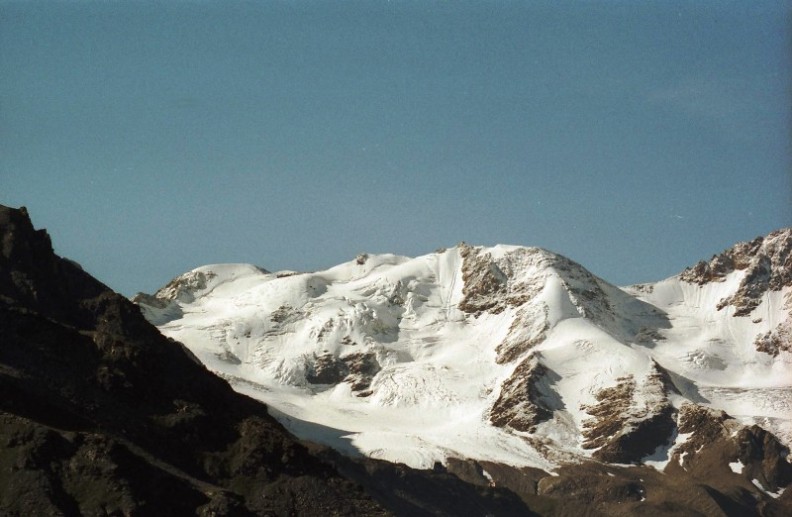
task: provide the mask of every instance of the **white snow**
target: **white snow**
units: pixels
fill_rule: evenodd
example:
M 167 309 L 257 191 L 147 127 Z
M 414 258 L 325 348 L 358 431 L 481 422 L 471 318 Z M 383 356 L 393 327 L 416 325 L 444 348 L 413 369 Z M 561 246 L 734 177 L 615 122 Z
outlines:
M 499 246 L 484 249 L 507 275 L 510 291 L 536 285 L 536 292 L 520 306 L 508 306 L 498 314 L 471 315 L 458 310 L 464 295 L 463 260 L 458 247 L 412 259 L 393 255 L 370 255 L 362 265 L 354 260 L 317 273 L 268 273 L 254 266 L 235 264 L 205 266 L 183 275 L 181 286 L 157 293 L 171 302 L 165 309 L 143 307 L 164 334 L 182 342 L 210 369 L 222 375 L 237 390 L 267 403 L 276 417 L 295 434 L 342 450 L 425 468 L 454 456 L 551 470 L 562 463 L 591 456 L 582 446 L 581 426 L 590 416 L 582 406 L 596 403 L 595 394 L 630 374 L 636 379 L 634 406 L 653 408 L 657 394 L 643 385 L 655 362 L 676 375 L 681 396 L 671 396 L 675 406 L 689 400 L 723 410 L 744 422 L 770 427 L 789 447 L 792 424 L 791 354 L 783 352 L 776 358 L 756 351 L 752 340 L 790 316 L 783 302 L 790 289 L 768 294 L 751 317 L 733 317 L 731 308 L 716 310 L 717 303 L 739 285 L 742 273 L 734 273 L 724 281 L 698 286 L 675 277 L 650 285 L 650 289 L 618 288 L 589 276 L 584 270 L 558 268 L 551 253 L 537 248 Z M 501 386 L 527 354 L 534 354 L 551 373 L 542 387 L 551 393 L 553 415 L 529 436 L 491 426 L 488 412 L 500 395 Z M 369 397 L 353 392 L 349 383 L 320 386 L 306 382 L 316 356 L 343 358 L 362 353 L 373 354 L 382 369 L 372 378 Z M 545 339 L 510 362 L 496 363 L 498 344 L 519 345 L 543 333 Z M 644 461 L 661 470 L 686 435 L 676 436 Z M 585 298 L 597 288 L 604 292 L 605 302 Z
M 652 467 L 659 471 L 663 471 L 673 457 L 675 450 L 680 446 L 684 444 L 693 433 L 678 433 L 675 431 L 668 444 L 661 445 L 649 456 L 643 460 L 644 464 Z M 687 453 L 683 453 L 680 457 L 680 465 L 684 467 L 684 458 Z
M 739 460 L 734 462 L 729 463 L 729 466 L 731 470 L 735 473 L 740 474 L 742 473 L 745 465 L 740 461 Z
M 685 469 L 685 459 L 688 453 L 687 451 L 686 451 L 682 453 L 679 458 L 679 463 L 682 468 Z
M 752 484 L 765 494 L 773 498 L 778 498 L 785 492 L 785 487 L 780 489 L 776 492 L 771 492 L 765 489 L 760 482 L 756 479 L 752 479 Z

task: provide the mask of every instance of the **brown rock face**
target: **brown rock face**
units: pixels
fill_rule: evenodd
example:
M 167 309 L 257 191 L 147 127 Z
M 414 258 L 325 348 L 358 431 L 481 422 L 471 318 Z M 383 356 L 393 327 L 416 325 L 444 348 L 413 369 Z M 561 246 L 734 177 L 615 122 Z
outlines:
M 686 404 L 680 409 L 678 421 L 679 432 L 691 435 L 673 453 L 673 464 L 665 471 L 673 474 L 681 470 L 694 477 L 707 480 L 708 484 L 716 488 L 738 485 L 752 492 L 776 492 L 792 483 L 792 466 L 789 462 L 789 451 L 771 434 L 757 426 L 742 426 L 726 413 L 709 409 L 696 404 Z M 737 473 L 733 469 L 733 465 L 739 465 Z
M 584 448 L 597 449 L 593 454 L 594 458 L 607 462 L 620 463 L 638 462 L 668 441 L 674 429 L 674 410 L 667 398 L 667 391 L 670 383 L 666 381 L 662 371 L 656 371 L 643 380 L 639 387 L 633 376 L 622 377 L 616 386 L 603 389 L 596 394 L 597 404 L 582 408 L 593 417 L 583 423 Z M 640 392 L 640 397 L 635 396 Z
M 758 335 L 754 340 L 754 344 L 757 351 L 766 353 L 774 357 L 778 356 L 780 352 L 784 351 L 788 352 L 792 352 L 792 318 L 781 323 L 774 329 L 763 334 Z
M 482 255 L 477 248 L 464 246 L 460 249 L 463 260 L 462 270 L 464 283 L 463 292 L 464 297 L 459 306 L 460 310 L 467 313 L 476 314 L 486 311 L 490 311 L 494 313 L 500 313 L 505 307 L 502 300 L 503 295 L 507 292 L 507 277 L 498 267 L 487 254 Z
M 371 393 L 368 390 L 374 377 L 381 368 L 374 353 L 353 353 L 338 358 L 332 354 L 324 354 L 313 358 L 313 362 L 308 365 L 306 379 L 310 384 L 337 384 L 341 382 L 348 382 L 351 386 L 353 391 L 357 392 L 359 396 L 367 396 Z
M 489 418 L 493 425 L 500 427 L 508 427 L 517 431 L 526 432 L 532 432 L 537 424 L 552 417 L 552 409 L 549 403 L 549 397 L 553 392 L 542 385 L 552 381 L 552 377 L 546 367 L 534 356 L 526 358 L 515 370 L 513 374 L 501 385 L 501 393 L 491 409 Z
M 757 426 L 751 426 L 740 430 L 735 438 L 739 447 L 738 458 L 741 463 L 746 466 L 743 470 L 743 474 L 747 474 L 752 479 L 757 479 L 769 492 L 776 492 L 780 488 L 788 486 L 792 481 L 792 467 L 788 460 L 789 451 L 772 434 Z
M 769 290 L 777 291 L 792 284 L 792 227 L 771 232 L 765 237 L 758 237 L 752 241 L 740 243 L 718 255 L 714 256 L 709 262 L 702 261 L 692 267 L 685 270 L 680 276 L 682 280 L 700 285 L 712 282 L 722 281 L 729 273 L 745 270 L 745 276 L 734 294 L 721 300 L 717 306 L 719 310 L 730 305 L 735 308 L 734 316 L 747 316 L 760 304 L 762 295 Z
M 543 341 L 550 326 L 548 319 L 548 307 L 544 303 L 527 305 L 520 308 L 515 317 L 504 340 L 496 348 L 496 361 L 500 364 L 508 363 L 517 359 Z
M 478 315 L 484 312 L 498 314 L 508 307 L 519 307 L 533 299 L 541 290 L 543 286 L 542 278 L 530 282 L 519 282 L 514 280 L 512 258 L 534 265 L 545 263 L 549 264 L 552 259 L 549 253 L 537 248 L 528 248 L 517 251 L 513 257 L 507 257 L 502 260 L 496 260 L 488 253 L 482 252 L 481 248 L 462 244 L 459 249 L 462 257 L 463 299 L 459 304 L 459 310 L 469 314 Z

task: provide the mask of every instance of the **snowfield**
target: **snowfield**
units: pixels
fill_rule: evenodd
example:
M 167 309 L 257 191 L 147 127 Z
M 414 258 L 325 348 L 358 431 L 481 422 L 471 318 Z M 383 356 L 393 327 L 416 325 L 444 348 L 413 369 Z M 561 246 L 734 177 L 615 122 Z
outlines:
M 572 261 L 542 249 L 507 246 L 484 248 L 461 245 L 413 259 L 394 255 L 366 255 L 324 271 L 309 273 L 271 273 L 249 264 L 207 265 L 180 276 L 153 296 L 141 295 L 135 299 L 164 335 L 182 342 L 211 370 L 228 380 L 236 390 L 269 404 L 272 414 L 297 436 L 329 445 L 347 454 L 361 454 L 424 469 L 454 456 L 552 470 L 561 464 L 618 452 L 620 435 L 654 432 L 658 441 L 632 453 L 627 463 L 644 463 L 663 469 L 674 449 L 688 437 L 673 430 L 675 410 L 689 402 L 723 410 L 743 424 L 756 424 L 775 434 L 786 446 L 792 445 L 792 353 L 782 349 L 774 354 L 757 350 L 756 338 L 791 324 L 792 288 L 766 289 L 748 316 L 735 316 L 734 305 L 719 306 L 746 282 L 746 269 L 735 269 L 721 278 L 698 284 L 677 276 L 656 283 L 619 288 L 599 279 Z M 617 407 L 619 429 L 609 427 Z

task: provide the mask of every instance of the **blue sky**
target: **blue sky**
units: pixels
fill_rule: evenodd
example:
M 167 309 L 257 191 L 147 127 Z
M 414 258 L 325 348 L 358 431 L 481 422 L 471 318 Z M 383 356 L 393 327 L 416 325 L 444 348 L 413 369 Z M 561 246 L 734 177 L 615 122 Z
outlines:
M 316 270 L 352 259 L 359 251 L 419 255 L 462 241 L 488 245 L 499 243 L 543 246 L 572 258 L 615 284 L 663 279 L 735 243 L 792 223 L 791 81 L 792 3 L 784 2 L 296 2 L 0 2 L 0 204 L 28 206 L 35 225 L 51 231 L 57 252 L 80 262 L 84 268 L 123 294 L 154 290 L 176 275 L 207 262 L 251 262 L 269 269 Z

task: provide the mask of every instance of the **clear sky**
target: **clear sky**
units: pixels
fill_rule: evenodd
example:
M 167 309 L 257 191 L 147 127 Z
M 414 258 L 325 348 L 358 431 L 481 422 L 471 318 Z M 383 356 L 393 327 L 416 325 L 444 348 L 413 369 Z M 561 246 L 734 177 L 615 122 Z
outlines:
M 176 275 L 205 263 L 248 262 L 270 269 L 317 270 L 353 259 L 358 252 L 421 255 L 455 243 L 536 245 L 564 254 L 615 284 L 663 279 L 733 244 L 792 224 L 791 134 L 792 108 L 792 2 L 757 1 L 635 2 L 631 1 L 563 2 L 350 1 L 346 2 L 0 2 L 0 204 L 28 207 L 35 225 L 50 230 L 56 249 L 121 293 L 152 292 Z

